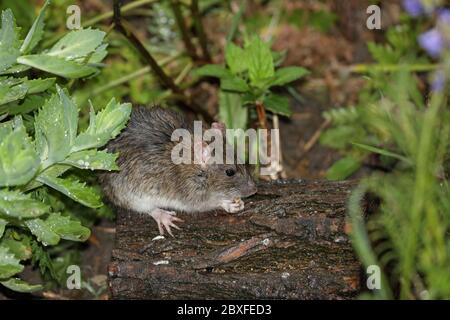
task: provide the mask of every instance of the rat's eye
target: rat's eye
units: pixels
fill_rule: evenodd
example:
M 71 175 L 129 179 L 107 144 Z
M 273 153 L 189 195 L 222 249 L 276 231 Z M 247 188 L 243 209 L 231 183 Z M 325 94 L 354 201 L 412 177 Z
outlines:
M 231 169 L 227 169 L 226 172 L 227 176 L 233 176 L 235 174 L 235 170 Z

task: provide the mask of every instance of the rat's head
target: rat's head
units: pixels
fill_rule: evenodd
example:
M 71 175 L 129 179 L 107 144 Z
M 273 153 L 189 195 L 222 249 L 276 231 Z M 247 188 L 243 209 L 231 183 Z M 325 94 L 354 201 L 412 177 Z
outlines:
M 248 197 L 256 193 L 257 190 L 256 185 L 246 165 L 238 163 L 237 156 L 234 155 L 230 158 L 226 151 L 225 127 L 222 123 L 212 123 L 211 129 L 220 131 L 221 143 L 222 147 L 220 151 L 221 154 L 215 155 L 218 151 L 213 143 L 200 142 L 194 145 L 194 156 L 200 161 L 199 169 L 209 193 L 213 194 L 216 199 L 221 200 L 233 200 L 237 198 L 241 198 Z

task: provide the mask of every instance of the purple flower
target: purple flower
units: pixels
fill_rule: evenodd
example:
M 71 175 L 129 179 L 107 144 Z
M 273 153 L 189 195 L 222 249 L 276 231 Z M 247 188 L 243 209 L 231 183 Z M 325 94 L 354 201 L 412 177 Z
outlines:
M 420 0 L 403 0 L 403 6 L 404 8 L 411 16 L 416 17 L 423 15 L 425 13 L 425 9 Z
M 440 9 L 438 12 L 438 23 L 440 23 L 447 26 L 448 27 L 450 27 L 450 9 Z
M 445 78 L 445 73 L 441 70 L 439 70 L 432 75 L 431 86 L 431 90 L 435 92 L 439 92 L 443 90 L 445 86 L 446 79 Z
M 420 35 L 418 38 L 419 45 L 431 56 L 435 58 L 440 56 L 441 53 L 444 46 L 444 40 L 442 34 L 435 28 L 432 29 Z

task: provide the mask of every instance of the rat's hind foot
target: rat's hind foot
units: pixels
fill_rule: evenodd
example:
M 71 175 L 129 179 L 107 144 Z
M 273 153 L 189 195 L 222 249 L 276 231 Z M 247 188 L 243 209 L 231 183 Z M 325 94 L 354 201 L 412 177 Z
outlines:
M 233 200 L 223 200 L 220 206 L 227 212 L 231 213 L 235 213 L 240 211 L 244 209 L 244 202 L 240 199 L 237 199 Z
M 162 209 L 156 208 L 150 212 L 150 215 L 156 220 L 160 234 L 164 236 L 164 228 L 166 229 L 169 234 L 173 237 L 173 235 L 171 231 L 171 227 L 172 227 L 179 230 L 181 229 L 173 223 L 176 222 L 183 222 L 183 220 L 176 217 L 176 213 L 173 211 L 167 211 Z

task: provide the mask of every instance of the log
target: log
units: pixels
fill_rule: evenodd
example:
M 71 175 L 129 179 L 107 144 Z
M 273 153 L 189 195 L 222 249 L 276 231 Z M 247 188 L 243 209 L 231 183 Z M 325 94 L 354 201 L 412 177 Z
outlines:
M 351 191 L 357 184 L 353 181 L 333 182 L 304 180 L 267 182 L 259 185 L 257 194 L 245 201 L 245 209 L 240 213 L 232 214 L 219 210 L 212 212 L 181 216 L 185 221 L 181 226 L 183 230 L 176 230 L 175 238 L 167 237 L 162 240 L 152 240 L 158 233 L 156 224 L 150 216 L 118 209 L 115 246 L 108 269 L 110 291 L 113 299 L 350 299 L 357 296 L 361 287 L 361 269 L 346 232 L 346 203 Z

